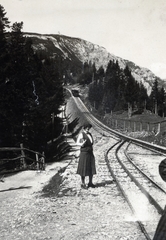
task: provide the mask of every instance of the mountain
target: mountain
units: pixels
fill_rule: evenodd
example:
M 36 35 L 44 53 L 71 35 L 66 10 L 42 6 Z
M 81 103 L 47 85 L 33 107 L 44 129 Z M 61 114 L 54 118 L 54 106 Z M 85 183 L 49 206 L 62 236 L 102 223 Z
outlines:
M 155 79 L 157 79 L 159 87 L 163 86 L 166 87 L 165 81 L 156 76 L 149 69 L 141 67 L 137 65 L 133 62 L 126 60 L 108 52 L 105 48 L 79 38 L 75 38 L 67 36 L 61 35 L 47 34 L 28 33 L 24 33 L 24 36 L 32 39 L 34 51 L 38 51 L 38 50 L 47 52 L 50 56 L 54 57 L 56 55 L 61 55 L 64 59 L 69 61 L 73 61 L 77 64 L 81 65 L 85 62 L 91 61 L 93 64 L 95 61 L 95 65 L 97 69 L 101 66 L 106 70 L 107 65 L 110 60 L 118 61 L 120 67 L 123 69 L 128 66 L 131 72 L 134 77 L 138 82 L 142 82 L 147 89 L 148 95 L 151 91 L 151 87 Z

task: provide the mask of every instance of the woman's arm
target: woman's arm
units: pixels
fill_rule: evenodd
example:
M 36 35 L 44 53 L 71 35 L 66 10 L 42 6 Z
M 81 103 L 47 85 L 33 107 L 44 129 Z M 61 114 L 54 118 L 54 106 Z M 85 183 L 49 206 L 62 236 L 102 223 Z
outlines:
M 83 139 L 83 134 L 81 132 L 78 136 L 76 143 L 76 145 L 80 146 L 84 146 L 82 145 L 87 141 Z

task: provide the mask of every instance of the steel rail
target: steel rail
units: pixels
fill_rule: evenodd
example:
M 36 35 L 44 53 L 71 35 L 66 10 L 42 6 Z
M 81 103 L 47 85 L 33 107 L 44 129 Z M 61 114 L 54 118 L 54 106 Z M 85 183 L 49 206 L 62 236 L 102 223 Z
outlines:
M 133 175 L 122 162 L 118 156 L 118 152 L 121 147 L 126 141 L 125 140 L 117 147 L 116 152 L 116 157 L 118 161 L 122 167 L 127 173 L 129 175 L 133 182 L 135 182 L 135 183 L 141 191 L 142 192 L 143 192 L 148 199 L 155 207 L 159 213 L 160 214 L 164 213 L 163 212 L 163 209 L 156 201 L 147 191 L 137 180 Z
M 109 171 L 111 174 L 113 178 L 116 182 L 117 186 L 122 194 L 122 195 L 128 204 L 133 214 L 136 215 L 136 212 L 131 202 L 125 192 L 113 171 L 110 165 L 108 157 L 108 153 L 117 145 L 119 144 L 118 148 L 125 142 L 121 140 L 122 141 L 119 141 L 112 146 L 108 149 L 105 155 L 105 160 L 108 167 Z M 137 221 L 135 221 L 139 224 L 138 225 L 140 228 L 142 232 L 146 238 L 147 240 L 151 240 L 151 239 L 142 222 L 138 220 Z
M 155 181 L 146 174 L 134 163 L 130 157 L 127 152 L 128 146 L 130 145 L 130 141 L 128 144 L 128 145 L 124 151 L 125 155 L 129 161 L 141 174 L 151 182 L 159 189 L 166 194 L 166 191 L 155 182 L 153 182 Z
M 110 147 L 105 155 L 105 159 L 108 169 L 116 183 L 121 192 L 128 204 L 134 215 L 136 215 L 136 209 L 134 209 L 134 206 L 129 198 L 125 192 L 125 191 L 122 186 L 122 185 L 119 181 L 110 165 L 108 158 L 108 154 L 111 150 L 112 149 L 118 145 L 118 146 L 115 153 L 116 159 L 118 159 L 117 153 L 121 147 L 125 142 L 131 142 L 142 147 L 161 154 L 166 154 L 166 148 L 158 145 L 153 144 L 137 139 L 127 136 L 110 128 L 104 124 L 91 114 L 87 108 L 79 97 L 73 97 L 74 100 L 78 108 L 79 109 L 83 112 L 86 118 L 90 121 L 94 128 L 94 129 L 97 128 L 98 133 L 99 131 L 103 131 L 103 135 L 107 136 L 108 137 L 108 133 L 119 139 L 117 141 L 113 146 Z M 162 214 L 163 210 L 161 207 L 155 200 L 136 179 L 135 183 L 137 186 L 141 191 L 148 199 L 157 210 L 159 214 Z M 136 222 L 137 222 L 141 230 L 145 236 L 147 240 L 151 240 L 150 236 L 146 230 L 144 225 L 141 221 L 137 220 Z M 134 177 L 127 169 L 127 173 L 132 181 L 133 181 Z M 121 167 L 124 169 L 123 166 L 124 164 L 122 163 Z M 105 131 L 107 134 L 104 134 Z
M 86 116 L 87 118 L 92 120 L 95 124 L 101 127 L 106 131 L 107 131 L 112 134 L 116 136 L 125 140 L 134 142 L 136 144 L 140 145 L 149 149 L 150 150 L 156 151 L 160 153 L 161 154 L 166 154 L 166 147 L 161 146 L 154 144 L 152 144 L 148 142 L 138 139 L 133 138 L 125 135 L 119 132 L 114 130 L 107 126 L 92 115 L 88 109 L 80 98 L 81 97 L 73 97 L 71 92 L 70 90 L 66 88 L 71 94 L 76 104 L 79 109 L 84 110 L 83 113 L 87 115 Z

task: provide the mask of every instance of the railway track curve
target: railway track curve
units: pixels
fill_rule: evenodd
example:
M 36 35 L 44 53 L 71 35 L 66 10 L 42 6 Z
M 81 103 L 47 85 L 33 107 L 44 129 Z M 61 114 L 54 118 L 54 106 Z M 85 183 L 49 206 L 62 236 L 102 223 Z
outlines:
M 164 208 L 166 194 L 165 190 L 161 187 L 138 167 L 131 160 L 127 155 L 126 152 L 127 145 L 126 141 L 119 141 L 107 151 L 105 158 L 110 172 L 116 182 L 118 187 L 125 199 L 129 205 L 135 217 L 135 219 L 138 223 L 141 230 L 145 236 L 148 240 L 152 239 L 154 233 L 151 229 L 155 229 L 156 225 L 153 220 L 158 219 L 159 220 Z M 151 217 L 152 221 L 146 221 Z
M 166 195 L 166 190 L 161 186 L 150 176 L 140 167 L 133 162 L 128 153 L 129 146 L 134 146 L 142 148 L 145 151 L 149 151 L 152 155 L 155 154 L 164 160 L 166 153 L 166 148 L 126 136 L 116 131 L 111 129 L 107 126 L 102 123 L 91 114 L 79 97 L 72 96 L 79 110 L 83 113 L 86 118 L 92 125 L 95 130 L 101 133 L 106 137 L 110 137 L 116 139 L 115 144 L 108 149 L 105 155 L 105 163 L 110 173 L 113 177 L 116 182 L 119 189 L 130 207 L 141 230 L 145 234 L 145 239 L 149 240 L 153 238 L 154 232 L 155 227 L 156 229 L 156 223 L 160 218 L 164 208 Z M 147 221 L 146 217 L 152 216 L 152 222 Z M 155 218 L 155 223 L 153 220 Z

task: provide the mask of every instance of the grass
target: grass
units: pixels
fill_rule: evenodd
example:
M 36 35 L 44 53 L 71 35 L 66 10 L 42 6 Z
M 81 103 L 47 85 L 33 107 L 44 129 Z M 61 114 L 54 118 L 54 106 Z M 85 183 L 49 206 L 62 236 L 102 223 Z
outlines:
M 80 94 L 80 98 L 82 99 L 84 103 L 98 119 L 110 127 L 116 130 L 124 132 L 129 135 L 130 134 L 132 134 L 132 137 L 138 138 L 146 141 L 155 143 L 164 146 L 166 146 L 166 120 L 163 118 L 149 111 L 148 110 L 141 114 L 136 114 L 132 115 L 130 119 L 128 117 L 128 112 L 126 111 L 113 112 L 113 114 L 107 114 L 104 116 L 99 115 L 96 110 L 94 110 L 92 106 L 90 104 L 87 97 L 88 95 L 88 86 L 83 87 L 78 84 L 71 86 L 71 88 L 75 88 L 79 89 Z M 159 134 L 155 134 L 158 133 L 159 127 L 159 123 L 161 123 L 160 126 L 160 130 Z M 124 130 L 124 125 L 126 126 L 126 130 Z M 114 119 L 114 122 L 112 123 L 112 119 Z M 116 125 L 117 121 L 119 123 Z

